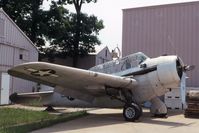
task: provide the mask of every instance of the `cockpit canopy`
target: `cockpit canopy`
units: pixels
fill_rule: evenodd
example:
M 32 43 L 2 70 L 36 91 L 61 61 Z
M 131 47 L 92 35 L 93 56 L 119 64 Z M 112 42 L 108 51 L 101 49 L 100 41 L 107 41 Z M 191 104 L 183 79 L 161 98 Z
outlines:
M 137 53 L 132 54 L 126 57 L 136 57 L 138 61 L 139 59 L 141 63 L 142 62 L 149 58 L 149 57 L 145 55 L 145 54 L 141 52 L 137 52 Z
M 91 68 L 90 70 L 93 71 L 105 73 L 112 74 L 110 73 L 115 73 L 126 70 L 128 69 L 137 67 L 143 62 L 147 59 L 150 58 L 143 53 L 141 52 L 137 52 L 139 53 L 135 53 L 127 56 L 120 59 L 115 60 L 107 62 L 103 64 L 99 65 L 96 66 Z

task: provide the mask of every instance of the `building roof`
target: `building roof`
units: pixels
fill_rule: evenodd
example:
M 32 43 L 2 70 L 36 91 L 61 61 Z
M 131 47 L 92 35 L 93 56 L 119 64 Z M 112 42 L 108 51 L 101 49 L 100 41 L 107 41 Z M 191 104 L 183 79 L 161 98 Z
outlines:
M 105 46 L 96 46 L 95 48 L 95 52 L 89 53 L 89 55 L 96 55 L 104 49 L 108 49 L 109 50 L 107 46 L 103 47 Z
M 130 10 L 135 10 L 149 8 L 153 8 L 151 9 L 156 8 L 170 6 L 174 6 L 179 5 L 177 6 L 181 5 L 184 6 L 182 5 L 192 4 L 199 3 L 199 1 L 190 1 L 192 2 L 188 1 L 190 2 L 177 2 L 173 3 L 159 4 L 155 5 L 141 6 L 130 8 L 122 9 L 123 11 Z
M 2 8 L 0 8 L 0 12 L 2 12 L 8 19 L 18 30 L 30 43 L 37 51 L 39 51 L 32 41 L 27 37 L 27 36 L 17 25 L 6 13 Z

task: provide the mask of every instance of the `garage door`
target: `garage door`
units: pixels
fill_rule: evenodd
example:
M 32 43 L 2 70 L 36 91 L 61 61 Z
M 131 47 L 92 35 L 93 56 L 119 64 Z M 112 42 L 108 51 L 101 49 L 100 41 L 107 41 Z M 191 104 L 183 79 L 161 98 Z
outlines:
M 1 90 L 0 103 L 1 105 L 8 104 L 9 104 L 9 97 L 10 83 L 10 76 L 6 73 L 2 73 L 1 76 Z

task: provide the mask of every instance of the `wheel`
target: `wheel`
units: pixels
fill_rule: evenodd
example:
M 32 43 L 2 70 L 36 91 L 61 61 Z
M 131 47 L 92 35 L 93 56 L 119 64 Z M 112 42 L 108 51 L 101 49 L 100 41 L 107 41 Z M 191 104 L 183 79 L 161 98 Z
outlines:
M 134 121 L 139 119 L 142 114 L 142 110 L 141 107 L 140 107 L 134 103 L 130 103 L 132 104 L 127 104 L 129 105 L 126 104 L 123 109 L 123 115 L 126 121 Z

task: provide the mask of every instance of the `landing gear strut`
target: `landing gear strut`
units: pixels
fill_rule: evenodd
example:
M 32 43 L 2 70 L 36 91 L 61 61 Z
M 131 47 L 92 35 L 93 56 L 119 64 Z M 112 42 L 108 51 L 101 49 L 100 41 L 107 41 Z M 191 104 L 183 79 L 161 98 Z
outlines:
M 122 91 L 122 95 L 124 96 L 125 100 L 125 106 L 123 108 L 123 117 L 124 117 L 126 121 L 130 121 L 132 122 L 139 119 L 140 118 L 142 114 L 142 110 L 141 106 L 140 106 L 137 104 L 136 103 L 134 99 L 133 100 L 133 95 L 131 91 L 130 90 L 128 91 Z
M 160 98 L 156 97 L 151 100 L 152 105 L 150 111 L 151 113 L 154 117 L 167 118 L 167 108 L 164 102 L 161 101 Z
M 110 88 L 106 88 L 106 92 L 108 96 L 109 96 L 113 99 L 116 99 L 126 104 L 124 105 L 123 110 L 123 117 L 124 117 L 126 121 L 128 121 L 132 122 L 139 119 L 140 118 L 142 114 L 142 110 L 141 106 L 137 105 L 134 99 L 133 101 L 133 96 L 130 90 L 120 90 L 119 92 L 119 96 L 118 98 L 118 93 L 112 93 L 108 90 L 110 90 Z

